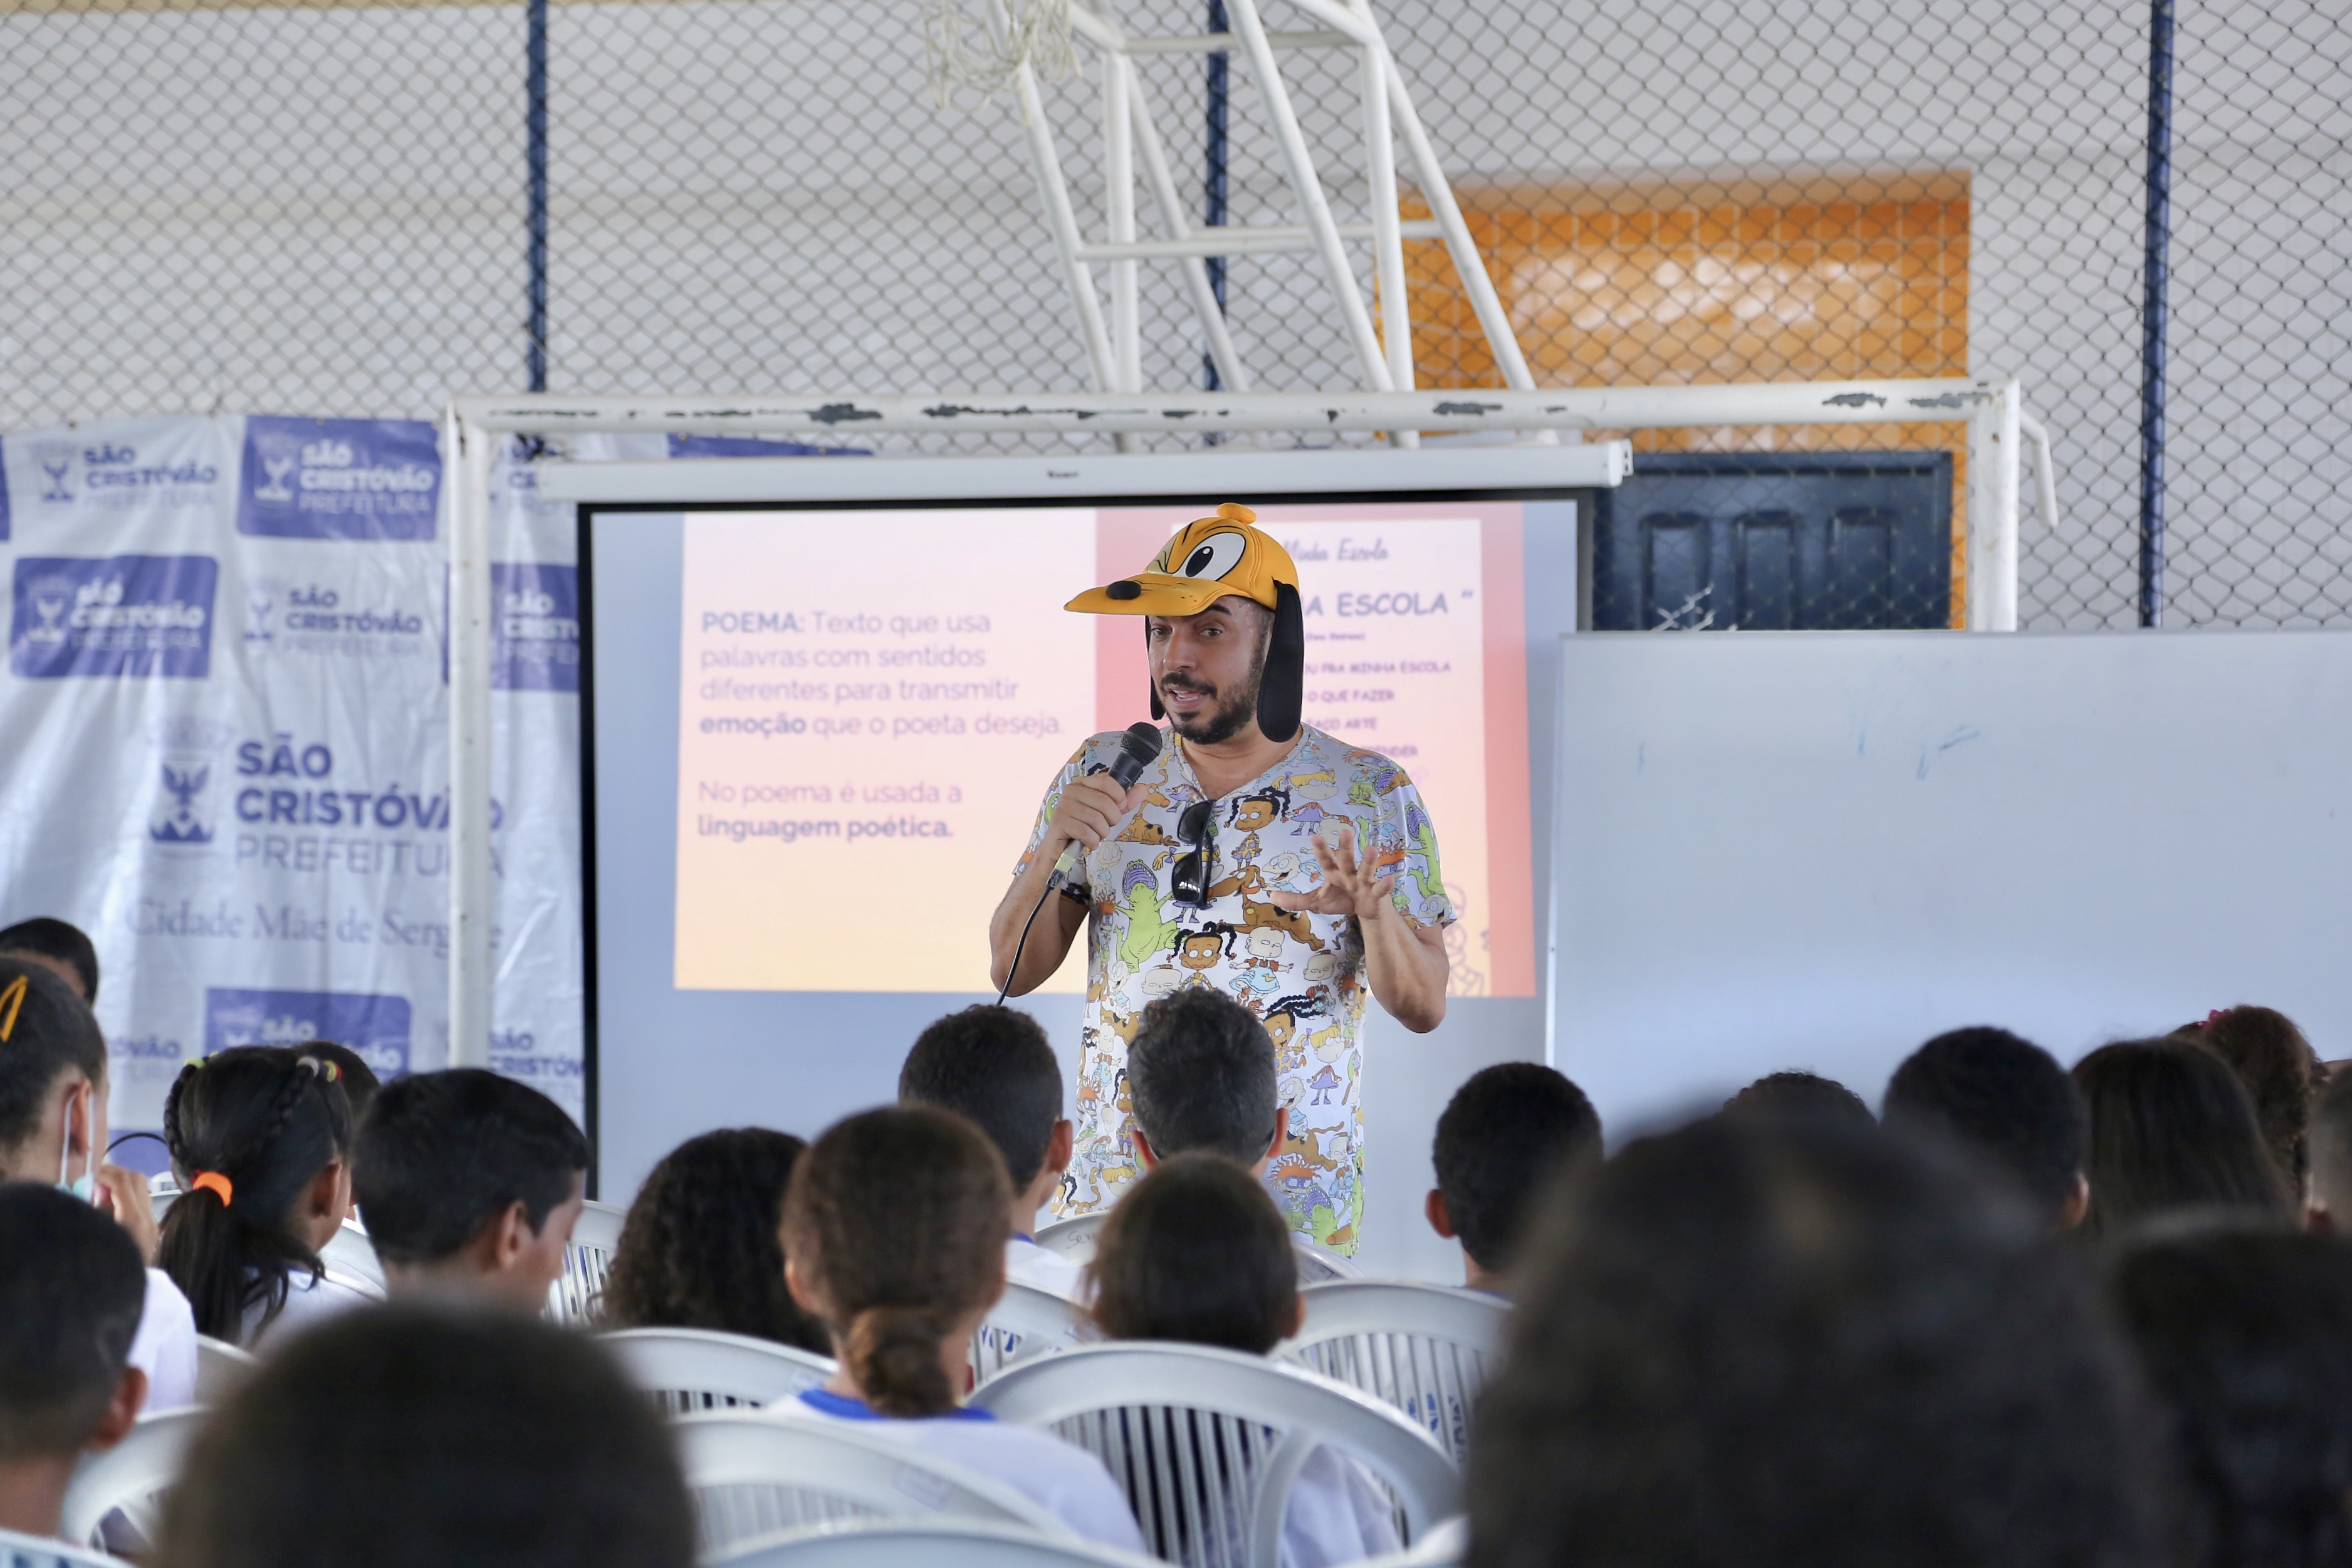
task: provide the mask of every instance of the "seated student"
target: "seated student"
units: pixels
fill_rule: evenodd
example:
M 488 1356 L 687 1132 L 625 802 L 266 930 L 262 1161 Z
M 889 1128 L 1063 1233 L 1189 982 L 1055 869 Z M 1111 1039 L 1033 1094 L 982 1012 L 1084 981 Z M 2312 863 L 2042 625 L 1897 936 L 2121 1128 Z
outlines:
M 1044 1506 L 1083 1537 L 1137 1552 L 1142 1538 L 1125 1499 L 1097 1458 L 1049 1434 L 995 1423 L 986 1411 L 960 1407 L 970 1340 L 1003 1291 L 1011 1184 L 997 1152 L 971 1124 L 948 1112 L 917 1105 L 874 1110 L 836 1123 L 801 1158 L 785 1205 L 786 1276 L 793 1299 L 827 1325 L 840 1370 L 823 1388 L 801 1394 L 796 1411 L 827 1419 L 868 1423 L 866 1429 L 995 1479 Z
M 2327 1080 L 2326 1067 L 2293 1021 L 2272 1008 L 2243 1005 L 2211 1012 L 2203 1021 L 2176 1028 L 2170 1037 L 2203 1045 L 2223 1059 L 2248 1091 L 2266 1145 L 2284 1182 L 2292 1194 L 2303 1193 L 2307 1168 L 2306 1133 L 2314 1100 Z
M 232 1047 L 184 1067 L 165 1096 L 164 1137 L 182 1191 L 163 1221 L 158 1259 L 192 1303 L 199 1332 L 248 1348 L 377 1298 L 367 1285 L 329 1273 L 318 1253 L 335 1234 L 350 1202 L 351 1122 L 334 1065 L 285 1047 Z
M 1738 1117 L 1755 1116 L 1822 1118 L 1860 1125 L 1875 1124 L 1865 1101 L 1838 1082 L 1806 1070 L 1791 1069 L 1770 1073 L 1738 1090 L 1722 1108 L 1724 1114 Z
M 2289 1214 L 2288 1194 L 2263 1141 L 2251 1101 L 2236 1077 L 2218 1056 L 2201 1046 L 2168 1038 L 2112 1043 L 2091 1052 L 2074 1067 L 2073 1075 L 2084 1098 L 2090 1131 L 2085 1171 L 2091 1195 L 2084 1226 L 2087 1235 L 2106 1237 L 2163 1214 L 2209 1207 L 2238 1208 L 2275 1216 Z
M 2074 1082 L 2047 1052 L 2005 1029 L 1979 1026 L 1951 1031 L 1930 1039 L 1895 1069 L 1884 1099 L 1883 1121 L 1888 1131 L 1900 1134 L 1921 1128 L 1954 1141 L 2008 1180 L 2035 1206 L 2053 1229 L 2070 1229 L 2081 1223 L 2089 1205 L 2089 1187 L 2084 1173 L 2088 1117 Z
M 0 1562 L 12 1561 L 6 1531 L 37 1537 L 56 1535 L 65 1494 L 82 1455 L 109 1448 L 129 1431 L 146 1397 L 145 1375 L 129 1362 L 130 1347 L 145 1305 L 145 1272 L 136 1245 L 123 1229 L 89 1205 L 44 1184 L 12 1183 L 0 1187 Z
M 2333 1077 L 2318 1097 L 2312 1114 L 2308 1138 L 2309 1180 L 2304 1217 L 2305 1227 L 2315 1232 L 2352 1235 L 2352 1074 L 2339 1073 Z
M 1104 1225 L 1089 1273 L 1094 1287 L 1092 1316 L 1110 1339 L 1195 1342 L 1263 1356 L 1298 1328 L 1303 1310 L 1288 1227 L 1260 1181 L 1232 1161 L 1210 1153 L 1190 1153 L 1164 1159 L 1132 1187 Z M 1398 1550 L 1391 1504 L 1376 1482 L 1343 1454 L 1318 1447 L 1301 1468 L 1284 1516 L 1281 1559 L 1285 1568 L 1326 1568 Z
M 1159 1160 L 1194 1150 L 1216 1152 L 1261 1172 L 1280 1153 L 1288 1131 L 1288 1110 L 1279 1105 L 1274 1043 L 1254 1014 L 1223 992 L 1196 986 L 1179 990 L 1146 1006 L 1129 1047 L 1128 1076 L 1134 1114 L 1129 1132 L 1139 1163 L 1147 1170 Z
M 2352 1251 L 2331 1238 L 2263 1229 L 2208 1228 L 2140 1242 L 2116 1257 L 2107 1284 L 2116 1312 L 2158 1397 L 2170 1408 L 2179 1484 L 2165 1489 L 2175 1503 L 2181 1568 L 2251 1568 L 2254 1564 L 2318 1568 L 2352 1563 Z
M 1072 1154 L 1072 1126 L 1063 1115 L 1063 1088 L 1059 1067 L 1042 1028 L 1027 1013 L 1000 1005 L 976 1005 L 936 1021 L 919 1035 L 898 1076 L 898 1100 L 901 1104 L 929 1104 L 962 1115 L 991 1139 L 1013 1176 L 1012 1234 L 1006 1258 L 1007 1279 L 1076 1301 L 1081 1282 L 1079 1266 L 1036 1243 L 1031 1233 L 1039 1212 L 1053 1195 Z
M 797 1137 L 763 1128 L 741 1128 L 703 1133 L 674 1149 L 651 1172 L 632 1204 L 609 1267 L 600 1306 L 606 1328 L 686 1327 L 745 1334 L 828 1355 L 831 1342 L 823 1326 L 793 1302 L 786 1289 L 781 1226 L 783 1200 L 792 1172 L 808 1146 Z
M 392 1294 L 448 1292 L 483 1296 L 535 1314 L 545 1307 L 550 1289 L 562 1272 L 565 1248 L 583 1206 L 588 1152 L 584 1137 L 567 1115 L 543 1094 L 486 1069 L 462 1068 L 404 1078 L 381 1089 L 359 1133 L 352 1191 Z
M 454 1303 L 409 1301 L 353 1312 L 292 1340 L 233 1394 L 194 1440 L 182 1477 L 165 1502 L 158 1560 L 163 1568 L 692 1568 L 695 1548 L 692 1507 L 664 1422 L 593 1340 L 511 1313 Z
M 16 959 L 0 958 L 0 1180 L 53 1184 L 92 1204 L 121 1224 L 151 1265 L 158 1244 L 158 1231 L 144 1176 L 104 1162 L 109 1094 L 106 1045 L 93 1014 L 48 967 Z M 131 1363 L 146 1375 L 148 1405 L 160 1410 L 193 1402 L 196 1373 L 196 1328 L 189 1303 L 166 1273 L 148 1267 L 145 1306 L 131 1352 Z
M 61 978 L 80 1000 L 94 1006 L 99 992 L 100 966 L 94 945 L 83 931 L 66 921 L 49 917 L 37 917 L 0 929 L 0 957 L 16 958 L 38 963 Z
M 1506 1366 L 1486 1385 L 1465 1479 L 1476 1568 L 2127 1568 L 2159 1561 L 2150 1426 L 2122 1348 L 2063 1245 L 1940 1152 L 1824 1120 L 1717 1118 L 1631 1144 L 1538 1219 L 1522 1255 L 1515 1342 Z
M 1507 1294 L 1504 1276 L 1527 1215 L 1556 1173 L 1598 1163 L 1603 1149 L 1601 1121 L 1584 1093 L 1567 1078 L 1543 1064 L 1511 1061 L 1476 1072 L 1457 1089 L 1437 1122 L 1431 1157 L 1438 1184 L 1425 1198 L 1425 1216 L 1439 1237 L 1461 1241 L 1466 1287 L 1493 1294 Z

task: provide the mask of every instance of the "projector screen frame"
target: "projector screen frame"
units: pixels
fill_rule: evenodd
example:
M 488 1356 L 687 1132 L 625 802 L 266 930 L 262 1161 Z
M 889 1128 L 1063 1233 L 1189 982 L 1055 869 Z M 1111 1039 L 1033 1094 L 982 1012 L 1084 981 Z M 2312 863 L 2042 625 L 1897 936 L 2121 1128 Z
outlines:
M 889 511 L 944 502 L 982 509 L 1093 508 L 1192 502 L 1210 510 L 1234 493 L 1222 485 L 1208 492 L 1196 483 L 1165 490 L 1122 486 L 1108 494 L 976 494 L 969 488 L 940 494 L 911 494 L 905 487 L 802 486 L 833 492 L 777 500 L 772 486 L 756 499 L 572 499 L 574 503 L 579 629 L 580 777 L 583 968 L 583 1084 L 585 1134 L 590 1146 L 589 1194 L 595 1196 L 602 1163 L 598 839 L 594 534 L 599 516 L 676 516 L 688 512 L 835 510 Z M 1251 500 L 1286 506 L 1342 503 L 1376 495 L 1382 500 L 1439 504 L 1476 500 L 1571 506 L 1579 536 L 1589 529 L 1591 485 L 1502 484 L 1394 487 L 1400 467 L 1460 475 L 1460 463 L 1429 464 L 1431 457 L 1494 458 L 1502 449 L 1403 452 L 1389 484 L 1294 491 L 1262 483 L 1245 492 Z M 706 469 L 906 469 L 919 466 L 1017 463 L 1031 470 L 1048 461 L 1057 469 L 1072 466 L 1068 459 L 937 458 L 831 461 L 804 458 L 593 465 L 597 468 L 646 468 L 672 477 Z M 1230 457 L 1187 454 L 1173 460 L 1186 472 L 1222 481 L 1231 476 Z M 1130 456 L 1090 460 L 1089 468 L 1123 476 L 1149 459 Z M 1549 898 L 1538 889 L 1529 918 L 1548 922 Z M 1513 448 L 1550 458 L 1591 447 Z M 1325 454 L 1289 454 L 1291 471 L 1324 475 L 1294 460 Z M 696 488 L 740 491 L 745 479 L 730 483 Z M 1360 468 L 1364 453 L 1342 456 L 1350 470 Z M 863 488 L 862 495 L 844 496 L 840 489 Z M 1539 952 L 1548 939 L 1540 929 L 1536 934 Z

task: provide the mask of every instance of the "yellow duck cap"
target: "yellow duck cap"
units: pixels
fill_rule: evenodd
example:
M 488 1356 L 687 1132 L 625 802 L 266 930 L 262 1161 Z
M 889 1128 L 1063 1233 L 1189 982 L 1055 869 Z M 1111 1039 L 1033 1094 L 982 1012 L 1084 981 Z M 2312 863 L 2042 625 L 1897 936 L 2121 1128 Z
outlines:
M 1087 589 L 1066 604 L 1066 610 L 1088 614 L 1185 616 L 1199 614 L 1217 599 L 1230 595 L 1246 597 L 1272 611 L 1280 607 L 1279 584 L 1298 589 L 1298 572 L 1288 552 L 1273 537 L 1254 526 L 1256 514 L 1246 505 L 1226 501 L 1213 516 L 1194 520 L 1177 531 L 1145 570 L 1105 586 Z

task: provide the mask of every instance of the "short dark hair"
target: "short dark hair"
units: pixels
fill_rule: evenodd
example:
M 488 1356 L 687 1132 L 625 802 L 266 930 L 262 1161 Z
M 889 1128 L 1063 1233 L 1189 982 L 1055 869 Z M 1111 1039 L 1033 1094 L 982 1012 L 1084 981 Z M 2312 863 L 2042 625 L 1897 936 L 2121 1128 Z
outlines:
M 1437 1121 L 1431 1159 L 1448 1221 L 1468 1256 L 1482 1268 L 1499 1271 L 1508 1264 L 1525 1216 L 1557 1171 L 1599 1160 L 1602 1150 L 1602 1130 L 1597 1113 L 1581 1089 L 1557 1070 L 1539 1063 L 1509 1061 L 1474 1073 L 1455 1092 Z
M 1249 1163 L 1263 1160 L 1271 1142 L 1277 1107 L 1275 1048 L 1259 1018 L 1233 998 L 1208 987 L 1185 987 L 1147 1005 L 1129 1047 L 1128 1070 L 1134 1117 L 1158 1159 L 1196 1149 L 1211 1151 Z
M 830 1356 L 832 1344 L 824 1326 L 792 1301 L 784 1281 L 785 1254 L 781 1236 L 783 1200 L 793 1168 L 808 1146 L 798 1137 L 763 1128 L 741 1128 L 706 1132 L 679 1145 L 655 1167 L 631 1205 L 606 1277 L 601 1307 L 609 1328 L 679 1327 L 712 1330 L 760 1337 Z
M 2306 1134 L 2315 1096 L 2326 1080 L 2326 1071 L 2317 1054 L 2295 1024 L 2280 1012 L 2263 1005 L 2241 1005 L 2211 1013 L 2205 1020 L 2173 1030 L 2171 1037 L 2203 1045 L 2223 1059 L 2246 1089 L 2267 1148 L 2289 1189 L 2299 1191 L 2308 1169 Z
M 2072 1070 L 2086 1105 L 2089 1127 L 2087 1234 L 2109 1236 L 2165 1213 L 2207 1207 L 2237 1207 L 2279 1215 L 2286 1211 L 2288 1196 L 2262 1139 L 2252 1104 L 2241 1082 L 2221 1058 L 2202 1046 L 2173 1039 L 2144 1039 L 2108 1044 L 2086 1055 Z
M 297 1268 L 316 1279 L 323 1263 L 288 1224 L 298 1199 L 321 1171 L 349 1152 L 352 1142 L 349 1107 L 330 1068 L 295 1047 L 234 1047 L 184 1067 L 168 1091 L 163 1107 L 163 1136 L 182 1193 L 163 1218 L 157 1261 L 189 1300 L 199 1333 L 236 1343 L 245 1341 L 245 1314 L 256 1304 L 264 1309 L 256 1334 L 283 1310 Z M 229 1191 L 194 1182 L 204 1172 L 225 1176 Z
M 458 1068 L 404 1078 L 380 1089 L 361 1129 L 353 1159 L 353 1192 L 372 1243 L 382 1258 L 398 1264 L 433 1263 L 457 1254 L 510 1204 L 521 1202 L 534 1234 L 572 1194 L 573 1180 L 588 1165 L 588 1147 L 579 1129 L 554 1102 L 534 1089 L 482 1068 Z
M 236 1391 L 196 1436 L 183 1478 L 166 1502 L 158 1561 L 170 1568 L 688 1568 L 694 1557 L 694 1517 L 669 1436 L 656 1412 L 593 1340 L 515 1315 L 434 1302 L 361 1308 L 289 1341 Z
M 105 1417 L 121 1380 L 143 1308 L 147 1280 L 138 1247 L 124 1229 L 89 1204 L 37 1182 L 16 1182 L 0 1189 L 0 1460 L 69 1458 L 79 1452 Z
M 290 1047 L 299 1055 L 314 1057 L 335 1064 L 339 1072 L 339 1083 L 348 1103 L 354 1126 L 366 1111 L 381 1087 L 381 1079 L 364 1058 L 348 1046 L 323 1039 L 313 1039 Z
M 2292 1232 L 2237 1228 L 2147 1241 L 2117 1255 L 2110 1277 L 2111 1298 L 2157 1394 L 2172 1407 L 2175 1446 L 2187 1485 L 2178 1488 L 2187 1568 L 2344 1564 L 2352 1557 L 2352 1249 L 2333 1239 Z
M 1934 1146 L 1905 1147 L 1873 1129 L 1822 1119 L 1715 1117 L 1628 1146 L 1546 1211 L 1528 1237 L 1507 1363 L 1486 1387 L 1468 1470 L 1472 1568 L 1714 1568 L 1736 1561 L 1836 1568 L 2118 1568 L 2153 1555 L 2146 1430 L 2124 1349 L 2100 1315 L 2086 1270 L 2028 1214 Z
M 955 1112 L 977 1125 L 997 1148 L 1016 1187 L 1024 1188 L 1043 1172 L 1054 1129 L 1063 1111 L 1063 1088 L 1059 1066 L 1042 1027 L 1032 1016 L 1013 1007 L 975 1004 L 935 1021 L 919 1035 L 902 1067 L 897 1089 L 899 1102 L 929 1104 Z
M 78 1071 L 95 1086 L 106 1079 L 107 1053 L 103 1037 L 91 1011 L 52 970 L 29 960 L 0 956 L 0 1023 L 8 1024 L 7 1037 L 0 1042 L 0 1152 L 13 1151 L 26 1141 L 37 1128 L 49 1092 L 65 1072 Z
M 1876 1124 L 1867 1104 L 1856 1093 L 1832 1079 L 1801 1068 L 1772 1072 L 1746 1086 L 1724 1103 L 1723 1113 L 1737 1117 L 1760 1116 L 1780 1118 L 1826 1119 L 1858 1126 Z
M 2075 1083 L 2048 1052 L 2011 1032 L 1989 1026 L 1950 1031 L 1927 1041 L 1895 1071 L 1884 1100 L 1884 1120 L 1890 1131 L 1926 1128 L 1955 1141 L 2013 1183 L 2054 1225 L 2074 1195 L 2083 1174 L 2088 1117 Z
M 0 955 L 35 954 L 66 964 L 73 970 L 81 983 L 82 999 L 94 1005 L 99 994 L 100 963 L 93 942 L 81 930 L 64 921 L 49 917 L 37 917 L 0 929 Z
M 1193 1152 L 1158 1163 L 1118 1203 L 1103 1227 L 1089 1271 L 1095 1292 L 1091 1313 L 1105 1333 L 1115 1339 L 1176 1341 L 1265 1354 L 1292 1331 L 1298 1289 L 1296 1256 L 1287 1226 L 1260 1180 L 1224 1156 Z
M 2327 1210 L 2333 1226 L 2340 1232 L 2352 1231 L 2352 1072 L 2337 1072 L 2319 1093 L 2312 1116 L 2309 1135 L 2310 1180 L 2314 1194 Z

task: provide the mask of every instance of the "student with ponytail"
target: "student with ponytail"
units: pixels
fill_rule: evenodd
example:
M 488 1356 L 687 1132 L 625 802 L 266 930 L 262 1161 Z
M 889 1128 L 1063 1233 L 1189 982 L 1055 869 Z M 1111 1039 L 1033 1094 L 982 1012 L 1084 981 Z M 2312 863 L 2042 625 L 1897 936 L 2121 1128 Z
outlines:
M 1125 1500 L 1097 1459 L 1048 1434 L 996 1424 L 987 1412 L 961 1407 L 971 1337 L 1003 1290 L 1012 1185 L 1001 1158 L 983 1134 L 959 1116 L 925 1106 L 902 1106 L 867 1111 L 833 1126 L 796 1163 L 786 1198 L 783 1225 L 786 1279 L 793 1298 L 827 1326 L 841 1368 L 833 1380 L 800 1396 L 803 1410 L 819 1417 L 870 1424 L 866 1428 L 992 1478 L 1038 1502 L 1091 1541 L 1140 1552 L 1141 1535 Z
M 351 1115 L 335 1062 L 296 1047 L 236 1047 L 184 1068 L 165 1099 L 164 1136 L 182 1194 L 164 1218 L 158 1260 L 189 1299 L 201 1333 L 253 1348 L 305 1323 L 376 1299 L 363 1284 L 328 1272 L 318 1253 L 335 1234 L 350 1202 Z
M 144 1176 L 107 1163 L 109 1085 L 107 1044 L 89 1008 L 53 970 L 34 960 L 0 955 L 0 1181 L 52 1184 L 110 1216 L 128 1233 L 146 1262 L 153 1262 L 158 1233 Z M 198 1334 L 188 1303 L 167 1274 L 148 1267 L 143 1305 L 129 1353 L 129 1364 L 146 1375 L 146 1409 L 161 1409 L 194 1401 Z

